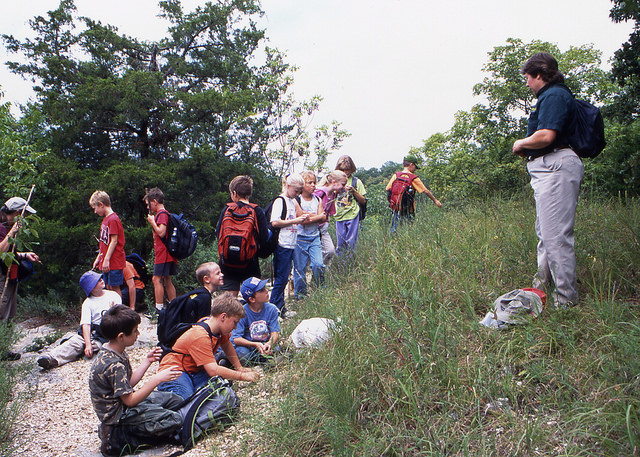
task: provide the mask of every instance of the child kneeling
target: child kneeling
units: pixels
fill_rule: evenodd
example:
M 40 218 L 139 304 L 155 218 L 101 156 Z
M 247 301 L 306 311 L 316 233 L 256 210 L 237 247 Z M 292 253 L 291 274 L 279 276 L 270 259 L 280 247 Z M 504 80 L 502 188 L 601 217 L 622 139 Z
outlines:
M 279 338 L 280 326 L 278 319 L 278 310 L 273 304 L 269 303 L 269 293 L 265 286 L 268 281 L 253 277 L 243 281 L 240 292 L 247 303 L 244 307 L 245 315 L 239 322 L 236 328 L 230 335 L 241 363 L 245 364 L 254 363 L 265 363 L 273 355 Z
M 103 455 L 120 455 L 135 452 L 137 447 L 147 444 L 156 445 L 163 440 L 170 441 L 182 426 L 183 420 L 181 415 L 177 410 L 183 401 L 180 396 L 167 392 L 153 392 L 154 388 L 162 382 L 174 380 L 182 373 L 175 370 L 160 371 L 154 375 L 139 390 L 134 391 L 133 387 L 140 381 L 151 364 L 160 359 L 161 349 L 157 347 L 149 353 L 140 367 L 133 371 L 125 349 L 133 345 L 139 336 L 138 326 L 141 320 L 137 313 L 125 305 L 116 305 L 105 312 L 100 326 L 102 334 L 108 339 L 108 343 L 104 344 L 91 368 L 89 379 L 89 386 L 93 407 L 100 421 L 99 434 L 101 441 L 101 451 Z

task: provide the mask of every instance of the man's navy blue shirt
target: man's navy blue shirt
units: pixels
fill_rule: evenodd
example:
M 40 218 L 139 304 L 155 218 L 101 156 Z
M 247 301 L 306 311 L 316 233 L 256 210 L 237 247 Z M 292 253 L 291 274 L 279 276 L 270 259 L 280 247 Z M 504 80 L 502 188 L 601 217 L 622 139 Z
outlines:
M 527 150 L 528 157 L 537 157 L 545 154 L 556 148 L 569 145 L 566 132 L 568 127 L 574 116 L 575 106 L 574 98 L 568 87 L 563 84 L 551 84 L 543 87 L 537 94 L 538 100 L 534 109 L 530 114 L 527 127 L 527 137 L 539 130 L 548 129 L 556 131 L 556 137 L 552 144 L 544 148 L 535 150 Z

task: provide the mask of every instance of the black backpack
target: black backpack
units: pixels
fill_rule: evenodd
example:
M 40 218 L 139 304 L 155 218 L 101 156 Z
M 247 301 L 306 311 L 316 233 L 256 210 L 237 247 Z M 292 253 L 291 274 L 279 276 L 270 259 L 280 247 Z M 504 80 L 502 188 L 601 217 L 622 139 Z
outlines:
M 264 211 L 270 233 L 270 237 L 266 244 L 259 244 L 258 253 L 259 258 L 268 258 L 276 250 L 278 243 L 280 228 L 273 227 L 271 224 L 271 215 L 274 202 L 278 199 L 282 199 L 283 203 L 280 219 L 284 220 L 286 216 L 286 202 L 282 196 L 278 196 L 271 201 Z
M 130 262 L 133 266 L 135 270 L 136 274 L 136 278 L 143 282 L 146 285 L 149 279 L 148 270 L 146 263 L 139 254 L 135 253 L 130 254 L 126 255 L 126 261 Z
M 358 203 L 359 209 L 359 220 L 362 221 L 365 219 L 367 210 L 367 201 L 365 197 L 365 203 L 363 204 L 356 200 L 357 205 Z M 352 187 L 357 190 L 357 179 L 354 175 L 352 178 Z
M 188 222 L 183 216 L 183 214 L 177 215 L 173 213 L 169 213 L 169 221 L 165 237 L 161 238 L 169 253 L 178 260 L 184 259 L 190 256 L 195 250 L 197 246 L 198 236 L 196 230 L 193 225 Z
M 183 416 L 183 426 L 177 438 L 184 447 L 185 451 L 193 447 L 198 439 L 208 431 L 214 428 L 230 423 L 239 409 L 240 401 L 231 387 L 231 382 L 217 376 L 212 378 L 201 388 L 186 400 L 178 411 Z
M 158 326 L 157 324 L 158 345 L 163 348 L 164 352 L 169 352 L 176 341 L 180 336 L 200 319 L 210 315 L 211 309 L 211 294 L 205 287 L 201 287 L 189 293 L 177 297 L 158 313 Z
M 582 158 L 594 158 L 599 155 L 606 145 L 604 125 L 603 119 L 600 110 L 592 104 L 582 100 L 575 100 L 575 117 L 568 131 L 568 141 L 572 149 Z

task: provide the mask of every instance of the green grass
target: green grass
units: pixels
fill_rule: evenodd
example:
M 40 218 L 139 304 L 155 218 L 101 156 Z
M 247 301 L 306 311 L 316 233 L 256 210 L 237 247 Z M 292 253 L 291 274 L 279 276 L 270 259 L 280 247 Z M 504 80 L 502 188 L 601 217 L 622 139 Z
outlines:
M 581 296 L 579 305 L 566 311 L 547 310 L 531 324 L 500 332 L 477 325 L 496 297 L 517 287 L 529 287 L 536 268 L 533 202 L 524 199 L 474 202 L 456 209 L 421 208 L 417 221 L 391 238 L 387 225 L 369 221 L 361 236 L 357 262 L 330 273 L 327 287 L 314 293 L 298 307 L 300 318 L 318 316 L 342 319 L 339 329 L 326 347 L 295 359 L 277 415 L 262 423 L 264 455 L 407 456 L 503 456 L 507 455 L 616 456 L 637 455 L 640 436 L 639 356 L 640 333 L 637 273 L 640 269 L 640 206 L 636 200 L 582 201 L 577 211 L 576 240 Z M 504 406 L 492 410 L 499 398 Z
M 25 368 L 23 365 L 0 361 L 0 456 L 7 457 L 18 454 L 19 438 L 15 433 L 14 425 L 20 417 L 24 403 L 24 398 L 16 396 L 15 390 L 15 386 L 20 378 L 25 374 Z M 18 337 L 13 326 L 9 325 L 0 324 L 0 354 L 4 354 L 10 349 Z

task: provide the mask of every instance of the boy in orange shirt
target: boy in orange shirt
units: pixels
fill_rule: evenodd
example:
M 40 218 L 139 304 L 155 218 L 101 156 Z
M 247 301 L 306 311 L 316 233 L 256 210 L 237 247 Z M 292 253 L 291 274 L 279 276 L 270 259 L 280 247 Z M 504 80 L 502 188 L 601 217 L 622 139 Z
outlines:
M 158 386 L 158 391 L 166 391 L 175 393 L 186 399 L 208 382 L 211 377 L 218 376 L 227 379 L 246 381 L 257 381 L 260 376 L 258 372 L 242 366 L 230 339 L 230 334 L 236 327 L 241 318 L 245 316 L 244 308 L 240 302 L 230 294 L 226 293 L 214 299 L 210 317 L 201 319 L 182 335 L 178 339 L 170 351 L 162 359 L 158 370 L 172 369 L 181 371 L 183 375 L 172 381 L 164 382 Z M 218 365 L 215 358 L 215 354 L 218 348 L 222 349 L 228 360 L 235 370 Z

